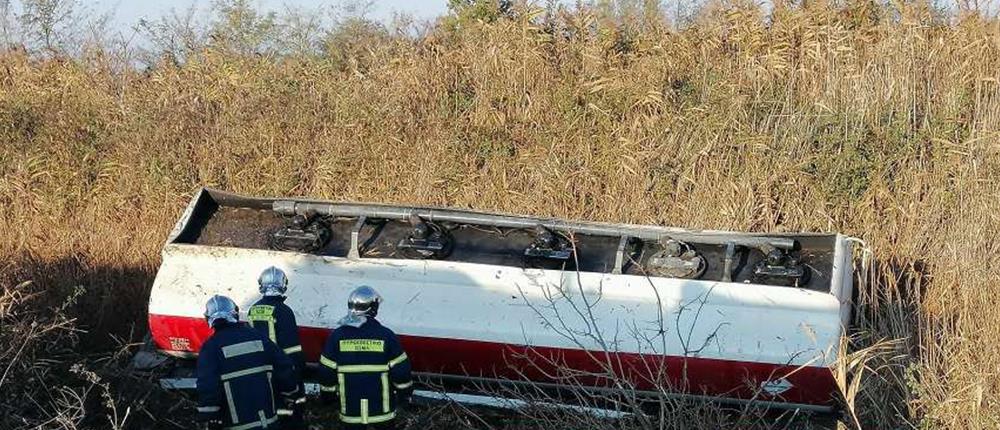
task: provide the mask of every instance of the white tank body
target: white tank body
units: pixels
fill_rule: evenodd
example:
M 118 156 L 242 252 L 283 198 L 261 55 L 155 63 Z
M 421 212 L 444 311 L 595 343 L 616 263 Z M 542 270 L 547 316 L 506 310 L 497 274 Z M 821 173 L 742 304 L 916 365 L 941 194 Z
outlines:
M 250 199 L 205 189 L 196 196 L 163 249 L 162 261 L 150 295 L 149 320 L 154 342 L 161 351 L 179 357 L 193 357 L 210 333 L 202 316 L 205 301 L 214 294 L 230 296 L 244 312 L 258 297 L 256 279 L 262 270 L 273 265 L 285 270 L 290 280 L 287 303 L 295 312 L 307 360 L 316 361 L 325 338 L 345 313 L 348 293 L 362 284 L 374 287 L 385 298 L 377 318 L 399 335 L 418 375 L 485 381 L 530 381 L 541 385 L 573 383 L 605 390 L 620 386 L 615 379 L 641 391 L 665 392 L 815 409 L 830 408 L 836 387 L 829 367 L 836 362 L 839 342 L 849 318 L 852 275 L 849 241 L 842 235 L 829 235 L 830 251 L 826 272 L 815 276 L 824 285 L 804 287 L 758 284 L 748 280 L 684 279 L 643 275 L 612 268 L 604 272 L 526 267 L 481 262 L 486 258 L 455 256 L 440 260 L 356 255 L 325 255 L 321 252 L 293 252 L 201 242 L 202 230 L 213 228 L 212 214 L 199 214 L 206 208 L 238 207 L 259 211 L 278 204 L 274 199 Z M 557 376 L 577 375 L 571 382 Z M 362 237 L 350 243 L 361 248 Z M 463 240 L 456 227 L 455 242 Z

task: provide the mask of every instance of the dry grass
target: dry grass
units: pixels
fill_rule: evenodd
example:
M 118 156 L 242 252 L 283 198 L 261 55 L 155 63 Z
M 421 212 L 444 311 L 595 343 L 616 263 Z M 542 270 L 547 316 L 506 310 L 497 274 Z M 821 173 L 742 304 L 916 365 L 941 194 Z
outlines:
M 188 52 L 184 65 L 165 59 L 146 72 L 121 67 L 112 52 L 96 50 L 76 58 L 28 55 L 17 48 L 0 53 L 0 257 L 5 288 L 28 278 L 51 288 L 84 285 L 80 316 L 95 340 L 141 321 L 150 281 L 164 237 L 195 187 L 206 185 L 254 195 L 303 195 L 327 199 L 431 204 L 595 220 L 758 231 L 839 231 L 866 239 L 875 254 L 858 293 L 856 347 L 891 339 L 891 348 L 861 381 L 853 400 L 859 421 L 866 427 L 989 428 L 1000 426 L 1000 135 L 1000 20 L 973 15 L 945 17 L 919 3 L 880 5 L 858 0 L 841 5 L 819 1 L 793 7 L 779 2 L 767 25 L 764 11 L 743 5 L 708 6 L 681 32 L 653 20 L 612 18 L 594 11 L 566 11 L 548 15 L 523 9 L 501 19 L 457 17 L 415 39 L 353 27 L 368 45 L 331 37 L 324 54 L 243 55 L 221 41 Z

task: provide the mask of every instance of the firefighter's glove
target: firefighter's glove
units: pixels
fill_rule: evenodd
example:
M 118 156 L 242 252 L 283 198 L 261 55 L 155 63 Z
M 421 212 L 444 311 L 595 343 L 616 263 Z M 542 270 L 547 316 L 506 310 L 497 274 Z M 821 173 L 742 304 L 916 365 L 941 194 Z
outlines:
M 283 399 L 286 409 L 294 410 L 302 407 L 306 402 L 306 397 L 303 396 L 299 397 L 287 397 Z

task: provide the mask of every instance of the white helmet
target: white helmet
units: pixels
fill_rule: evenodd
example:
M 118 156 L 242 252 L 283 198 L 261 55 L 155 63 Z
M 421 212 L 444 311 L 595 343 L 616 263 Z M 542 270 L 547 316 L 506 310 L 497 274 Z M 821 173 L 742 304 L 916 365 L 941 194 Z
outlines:
M 259 292 L 265 296 L 284 296 L 287 290 L 288 279 L 283 271 L 277 267 L 271 266 L 263 271 L 258 278 Z
M 206 304 L 205 317 L 210 328 L 214 326 L 219 320 L 223 320 L 236 324 L 239 320 L 239 312 L 238 307 L 233 300 L 225 296 L 215 295 L 208 300 Z

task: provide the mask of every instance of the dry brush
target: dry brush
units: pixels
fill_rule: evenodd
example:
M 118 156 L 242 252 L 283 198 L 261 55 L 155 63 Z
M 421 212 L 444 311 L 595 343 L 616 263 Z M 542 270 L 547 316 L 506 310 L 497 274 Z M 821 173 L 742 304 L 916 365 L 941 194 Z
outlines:
M 580 219 L 755 231 L 839 231 L 866 239 L 874 258 L 860 272 L 854 340 L 858 349 L 887 339 L 852 398 L 861 425 L 875 427 L 990 428 L 1000 424 L 1000 239 L 1000 21 L 977 14 L 944 14 L 922 3 L 819 2 L 776 3 L 771 12 L 737 3 L 705 5 L 685 26 L 670 26 L 660 20 L 613 16 L 596 9 L 534 9 L 525 6 L 472 17 L 457 13 L 416 35 L 352 23 L 331 31 L 309 53 L 276 51 L 265 41 L 252 53 L 211 36 L 181 55 L 168 51 L 143 70 L 109 49 L 94 48 L 78 56 L 35 55 L 17 47 L 0 53 L 0 273 L 6 295 L 26 279 L 56 290 L 82 285 L 86 291 L 71 309 L 91 341 L 108 343 L 108 332 L 127 337 L 131 323 L 141 332 L 145 302 L 162 241 L 192 191 L 201 184 L 254 195 L 300 195 L 328 199 L 442 205 Z

